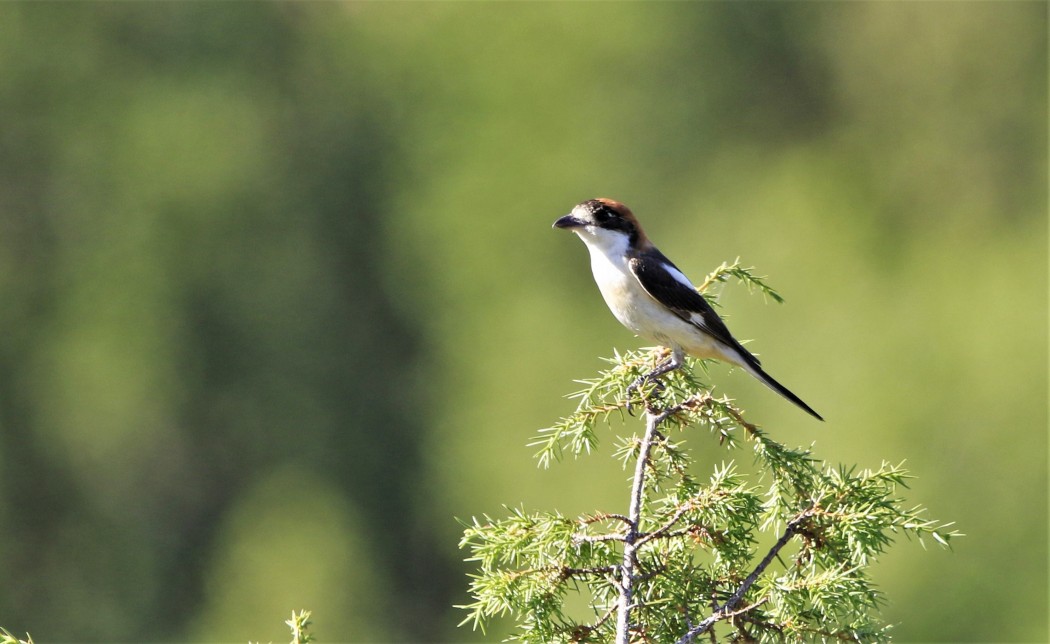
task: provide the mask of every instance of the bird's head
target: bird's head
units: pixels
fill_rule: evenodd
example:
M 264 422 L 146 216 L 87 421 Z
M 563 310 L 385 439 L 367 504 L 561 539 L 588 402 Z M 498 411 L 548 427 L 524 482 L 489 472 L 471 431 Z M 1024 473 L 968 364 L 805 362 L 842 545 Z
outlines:
M 647 239 L 640 225 L 631 210 L 622 203 L 606 198 L 598 198 L 582 202 L 574 207 L 570 214 L 563 216 L 554 222 L 553 227 L 571 230 L 581 237 L 588 246 L 606 247 L 627 245 L 631 248 L 637 248 L 647 243 Z

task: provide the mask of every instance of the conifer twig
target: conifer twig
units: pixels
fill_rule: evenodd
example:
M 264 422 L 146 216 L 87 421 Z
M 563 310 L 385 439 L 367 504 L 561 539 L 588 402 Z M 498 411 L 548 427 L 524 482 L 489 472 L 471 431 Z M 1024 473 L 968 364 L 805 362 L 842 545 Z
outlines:
M 639 578 L 636 571 L 638 565 L 637 550 L 662 529 L 648 535 L 641 531 L 640 527 L 645 495 L 645 483 L 654 439 L 660 436 L 657 430 L 659 425 L 681 409 L 680 404 L 662 411 L 649 405 L 646 409 L 646 428 L 640 444 L 634 473 L 626 534 L 622 538 L 624 544 L 617 614 L 616 644 L 630 644 L 630 615 L 636 582 Z M 678 514 L 674 521 L 682 515 Z
M 659 413 L 651 408 L 646 408 L 646 429 L 641 442 L 635 466 L 630 505 L 628 516 L 629 521 L 624 539 L 623 555 L 617 614 L 616 644 L 629 644 L 630 614 L 636 582 L 637 550 L 639 546 L 641 513 L 644 500 L 645 478 L 654 437 L 658 426 L 667 417 L 667 413 Z
M 809 510 L 798 515 L 787 524 L 785 531 L 765 556 L 726 602 L 719 606 L 706 618 L 683 635 L 675 644 L 691 644 L 697 636 L 709 631 L 716 622 L 727 619 L 751 610 L 760 605 L 762 601 L 758 602 L 738 611 L 736 608 L 753 584 L 795 535 L 800 524 L 812 514 Z
M 717 396 L 691 371 L 696 361 L 661 378 L 661 385 L 634 392 L 630 385 L 660 362 L 660 351 L 643 349 L 616 354 L 595 378 L 582 380 L 575 412 L 543 430 L 531 443 L 541 466 L 547 467 L 566 453 L 579 458 L 599 447 L 597 428 L 641 403 L 644 410 L 642 428 L 619 435 L 613 455 L 632 476 L 626 514 L 599 511 L 573 519 L 556 512 L 532 512 L 508 507 L 509 517 L 497 520 L 485 515 L 465 523 L 461 547 L 468 548 L 481 570 L 470 578 L 473 602 L 462 607 L 471 612 L 463 621 L 483 630 L 488 620 L 509 614 L 518 622 L 511 639 L 536 644 L 594 641 L 695 643 L 699 640 L 806 641 L 813 638 L 879 642 L 889 637 L 877 614 L 883 599 L 865 572 L 899 535 L 932 538 L 945 547 L 958 533 L 947 524 L 925 517 L 923 506 L 907 507 L 897 492 L 910 476 L 901 466 L 884 462 L 875 470 L 820 462 L 809 449 L 784 445 L 751 420 L 727 396 Z M 732 456 L 715 466 L 707 482 L 696 476 L 687 444 L 691 427 L 706 427 L 721 449 L 753 452 L 757 472 L 738 472 Z M 775 292 L 749 270 L 735 262 L 718 267 L 703 284 L 703 289 L 734 278 L 777 300 Z M 569 595 L 586 596 L 594 615 L 583 621 L 565 609 Z M 764 554 L 754 548 L 763 533 L 776 541 Z M 798 552 L 784 554 L 795 543 Z

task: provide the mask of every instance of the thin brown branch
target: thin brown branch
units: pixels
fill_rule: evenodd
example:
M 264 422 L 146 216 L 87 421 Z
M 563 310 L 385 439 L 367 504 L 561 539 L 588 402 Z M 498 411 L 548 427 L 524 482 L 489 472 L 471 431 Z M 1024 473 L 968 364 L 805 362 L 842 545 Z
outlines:
M 649 463 L 653 440 L 658 425 L 669 416 L 667 412 L 657 413 L 651 409 L 646 409 L 646 429 L 640 444 L 635 469 L 628 515 L 629 523 L 624 539 L 624 544 L 621 571 L 620 593 L 617 606 L 617 617 L 616 640 L 617 644 L 630 644 L 630 612 L 632 607 L 637 576 L 637 542 L 640 536 L 639 527 L 644 499 L 645 475 Z
M 582 519 L 581 522 L 588 525 L 601 522 L 608 520 L 616 520 L 629 525 L 631 524 L 629 517 L 625 515 L 614 513 L 599 513 Z
M 737 606 L 754 583 L 798 531 L 801 523 L 810 516 L 810 512 L 806 511 L 798 515 L 788 522 L 784 533 L 728 600 L 719 607 L 708 617 L 691 629 L 678 640 L 676 644 L 691 644 L 697 636 L 709 631 L 716 622 L 733 617 L 748 611 L 759 605 L 761 602 L 756 603 L 742 609 L 737 610 Z
M 654 539 L 660 538 L 667 534 L 681 518 L 687 512 L 692 508 L 690 503 L 686 503 L 678 508 L 675 512 L 662 526 L 651 532 L 639 536 L 636 545 L 638 547 Z
M 610 541 L 617 541 L 622 542 L 626 540 L 626 534 L 610 533 L 611 534 L 591 535 L 584 535 L 580 534 L 574 535 L 573 540 L 576 543 L 590 543 Z
M 595 622 L 592 627 L 593 630 L 597 630 L 615 614 L 617 609 L 616 605 L 613 605 L 606 611 L 604 615 Z

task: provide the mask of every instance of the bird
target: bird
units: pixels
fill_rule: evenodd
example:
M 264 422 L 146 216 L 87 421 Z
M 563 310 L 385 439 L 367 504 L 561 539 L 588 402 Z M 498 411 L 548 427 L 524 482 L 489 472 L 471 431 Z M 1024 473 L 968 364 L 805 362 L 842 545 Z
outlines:
M 634 214 L 626 205 L 609 198 L 597 198 L 581 202 L 553 223 L 553 228 L 572 231 L 587 245 L 594 280 L 611 312 L 620 323 L 641 338 L 658 343 L 671 351 L 669 357 L 636 382 L 634 386 L 682 367 L 686 355 L 704 359 L 713 358 L 742 368 L 761 382 L 817 419 L 823 421 L 823 417 L 800 398 L 764 371 L 759 360 L 735 339 L 723 321 L 689 279 L 649 240 Z

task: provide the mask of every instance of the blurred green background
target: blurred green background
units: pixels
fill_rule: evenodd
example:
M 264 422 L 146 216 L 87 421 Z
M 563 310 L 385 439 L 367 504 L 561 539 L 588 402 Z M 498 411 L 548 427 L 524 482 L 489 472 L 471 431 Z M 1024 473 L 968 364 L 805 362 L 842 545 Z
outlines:
M 611 318 L 593 285 L 583 244 L 549 225 L 582 199 L 608 195 L 632 206 L 657 244 L 694 280 L 738 255 L 787 296 L 783 307 L 728 287 L 722 309 L 737 337 L 751 338 L 769 370 L 828 418 L 818 424 L 741 372 L 714 368 L 713 380 L 781 441 L 814 446 L 819 457 L 869 467 L 903 460 L 918 477 L 906 497 L 967 534 L 951 553 L 902 541 L 874 569 L 902 641 L 1047 641 L 1047 548 L 1047 5 L 1042 2 L 851 3 L 511 3 L 11 3 L 0 6 L 0 592 L 0 625 L 47 641 L 284 640 L 291 609 L 311 608 L 320 641 L 477 641 L 482 636 L 455 626 L 469 597 L 456 517 L 502 512 L 501 503 L 573 513 L 624 508 L 627 476 L 606 453 L 539 471 L 525 443 L 574 405 L 562 397 L 602 365 L 597 357 L 640 344 Z

